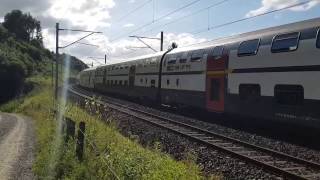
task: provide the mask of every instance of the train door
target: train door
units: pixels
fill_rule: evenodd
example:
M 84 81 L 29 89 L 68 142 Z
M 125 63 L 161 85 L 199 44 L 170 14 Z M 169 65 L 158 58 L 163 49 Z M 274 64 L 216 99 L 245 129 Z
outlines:
M 107 84 L 106 83 L 106 79 L 107 69 L 105 67 L 103 70 L 103 85 Z
M 225 79 L 226 73 L 225 75 L 226 66 L 228 59 L 228 55 L 227 51 L 224 46 L 218 46 L 213 48 L 213 49 L 208 51 L 207 66 L 206 90 L 206 101 L 207 109 L 208 111 L 217 112 L 224 112 L 225 108 L 225 91 L 226 81 L 225 83 L 226 77 Z
M 223 112 L 224 110 L 224 95 L 225 83 L 225 79 L 223 75 L 221 76 L 212 76 L 214 77 L 208 76 L 207 79 L 207 98 L 206 96 L 207 102 L 207 107 L 209 111 L 218 112 Z
M 136 67 L 135 66 L 131 66 L 129 70 L 129 87 L 133 87 L 134 86 L 135 78 Z

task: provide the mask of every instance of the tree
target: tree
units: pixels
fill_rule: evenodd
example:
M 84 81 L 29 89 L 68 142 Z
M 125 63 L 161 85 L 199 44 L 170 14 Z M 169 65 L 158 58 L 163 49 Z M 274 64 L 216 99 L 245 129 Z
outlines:
M 21 40 L 29 42 L 33 40 L 37 40 L 41 45 L 42 43 L 42 38 L 41 27 L 40 22 L 31 16 L 30 13 L 23 13 L 19 10 L 12 10 L 11 12 L 5 15 L 3 25 L 8 31 L 16 35 L 17 38 Z

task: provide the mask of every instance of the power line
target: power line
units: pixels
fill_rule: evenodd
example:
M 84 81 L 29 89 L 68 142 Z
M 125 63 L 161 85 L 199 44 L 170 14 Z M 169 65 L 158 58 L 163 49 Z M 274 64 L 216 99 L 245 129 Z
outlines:
M 202 0 L 196 0 L 194 1 L 193 1 L 185 5 L 170 12 L 160 17 L 155 20 L 156 21 L 160 20 L 177 12 L 182 10 L 195 4 L 201 1 Z
M 195 35 L 205 32 L 211 31 L 215 29 L 221 28 L 227 26 L 240 22 L 255 18 L 266 15 L 281 11 L 296 7 L 304 5 L 313 1 L 320 1 L 318 0 L 308 0 L 306 1 L 294 4 L 281 8 L 269 11 L 263 13 L 257 14 L 256 15 L 244 18 L 232 21 L 218 25 L 212 26 L 208 29 L 207 28 L 191 32 L 189 33 Z M 182 46 L 182 47 L 186 47 L 199 44 L 210 42 L 215 40 L 208 40 L 203 42 L 191 44 L 186 46 Z
M 218 2 L 217 2 L 209 6 L 194 12 L 187 15 L 181 17 L 177 19 L 173 20 L 169 22 L 155 27 L 149 30 L 144 32 L 145 33 L 152 31 L 159 28 L 167 26 L 181 20 L 186 18 L 200 13 L 204 11 L 208 10 L 212 8 L 220 5 L 229 1 L 231 0 L 223 0 Z
M 137 52 L 137 50 L 133 50 L 132 52 L 126 53 L 121 53 L 120 55 L 114 56 L 110 56 L 110 58 L 128 58 L 128 54 L 129 55 L 133 54 Z
M 162 16 L 160 16 L 160 17 L 145 24 L 137 28 L 132 31 L 130 31 L 130 32 L 119 36 L 111 40 L 111 42 L 113 42 L 123 37 L 128 36 L 128 35 L 138 31 L 144 28 L 145 27 L 146 27 L 155 23 L 163 19 L 168 16 L 169 16 L 186 8 L 191 6 L 200 1 L 202 0 L 196 0 L 194 1 L 193 1 L 187 4 L 172 11 L 171 11 L 168 13 Z
M 130 11 L 126 14 L 120 17 L 117 21 L 118 22 L 124 19 L 133 13 L 137 11 L 145 6 L 153 0 L 149 0 L 147 1 L 134 9 L 131 11 Z

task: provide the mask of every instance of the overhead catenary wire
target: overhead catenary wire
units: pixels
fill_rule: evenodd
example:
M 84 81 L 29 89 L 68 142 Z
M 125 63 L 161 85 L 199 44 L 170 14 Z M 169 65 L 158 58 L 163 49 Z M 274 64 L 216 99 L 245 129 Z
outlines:
M 230 0 L 223 0 L 218 2 L 217 2 L 209 6 L 196 11 L 186 15 L 178 18 L 166 23 L 155 27 L 150 29 L 150 30 L 145 31 L 144 33 L 146 33 L 154 30 L 157 29 L 164 27 L 177 22 L 188 17 L 198 14 L 204 11 L 208 11 L 212 8 L 220 5 L 225 3 L 229 1 L 232 1 Z
M 121 16 L 119 19 L 118 18 L 116 22 L 122 21 L 124 19 L 128 17 L 130 16 L 128 15 L 130 15 L 142 8 L 148 4 L 152 1 L 154 0 L 149 0 L 145 2 L 139 6 L 125 14 L 126 15 Z
M 292 8 L 297 7 L 304 5 L 313 1 L 320 1 L 318 0 L 308 0 L 306 1 L 302 1 L 304 2 L 297 3 L 273 10 L 258 14 L 257 14 L 253 16 L 243 18 L 225 23 L 209 27 L 210 28 L 204 28 L 196 31 L 190 32 L 189 32 L 190 34 L 195 35 L 206 32 L 211 31 L 215 29 L 221 28 L 227 26 L 244 21 L 256 18 L 262 16 L 285 10 Z M 188 47 L 194 45 L 201 44 L 213 41 L 215 40 L 207 40 L 209 41 L 200 42 L 187 45 L 181 47 Z
M 127 36 L 142 29 L 159 21 L 173 14 L 178 12 L 195 4 L 201 1 L 202 0 L 196 0 L 194 1 L 193 1 L 185 5 L 174 10 L 169 12 L 164 15 L 160 16 L 160 17 L 153 20 L 133 30 L 128 33 L 126 33 L 122 35 L 120 35 L 110 41 L 113 42 L 117 40 Z

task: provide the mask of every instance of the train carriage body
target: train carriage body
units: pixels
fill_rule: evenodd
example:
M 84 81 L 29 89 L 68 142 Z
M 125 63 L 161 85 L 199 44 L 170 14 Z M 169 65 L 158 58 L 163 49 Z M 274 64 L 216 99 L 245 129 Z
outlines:
M 206 51 L 203 49 L 189 49 L 180 51 L 179 50 L 173 51 L 166 56 L 163 63 L 162 77 L 161 96 L 161 102 L 165 104 L 169 104 L 179 106 L 190 106 L 200 108 L 205 108 L 206 78 L 206 61 L 207 63 Z
M 80 73 L 79 77 L 80 75 L 79 82 L 80 86 L 90 89 L 93 89 L 94 87 L 95 73 L 95 69 L 97 68 L 90 68 L 85 70 L 81 72 Z
M 131 59 L 128 61 L 114 64 L 110 65 L 105 65 L 97 68 L 96 78 L 99 79 L 95 85 L 96 89 L 101 92 L 121 95 L 141 99 L 145 99 L 155 101 L 157 92 L 159 71 L 159 63 L 163 53 L 153 54 Z
M 131 59 L 127 62 L 119 63 L 98 67 L 93 81 L 90 77 L 91 69 L 80 73 L 80 85 L 93 88 L 102 92 L 119 94 L 144 100 L 159 100 L 163 104 L 201 108 L 211 112 L 233 114 L 264 119 L 282 120 L 304 124 L 320 126 L 320 32 L 320 18 L 300 22 L 237 35 L 212 41 L 208 43 L 189 47 L 175 49 L 167 54 L 163 52 Z
M 226 112 L 259 118 L 285 120 L 291 122 L 296 122 L 312 124 L 319 124 L 320 111 L 320 86 L 319 82 L 320 74 L 320 49 L 316 47 L 318 33 L 320 25 L 320 19 L 306 21 L 267 29 L 260 31 L 245 34 L 235 37 L 234 36 L 228 46 L 229 54 L 227 83 L 228 89 L 226 97 Z

